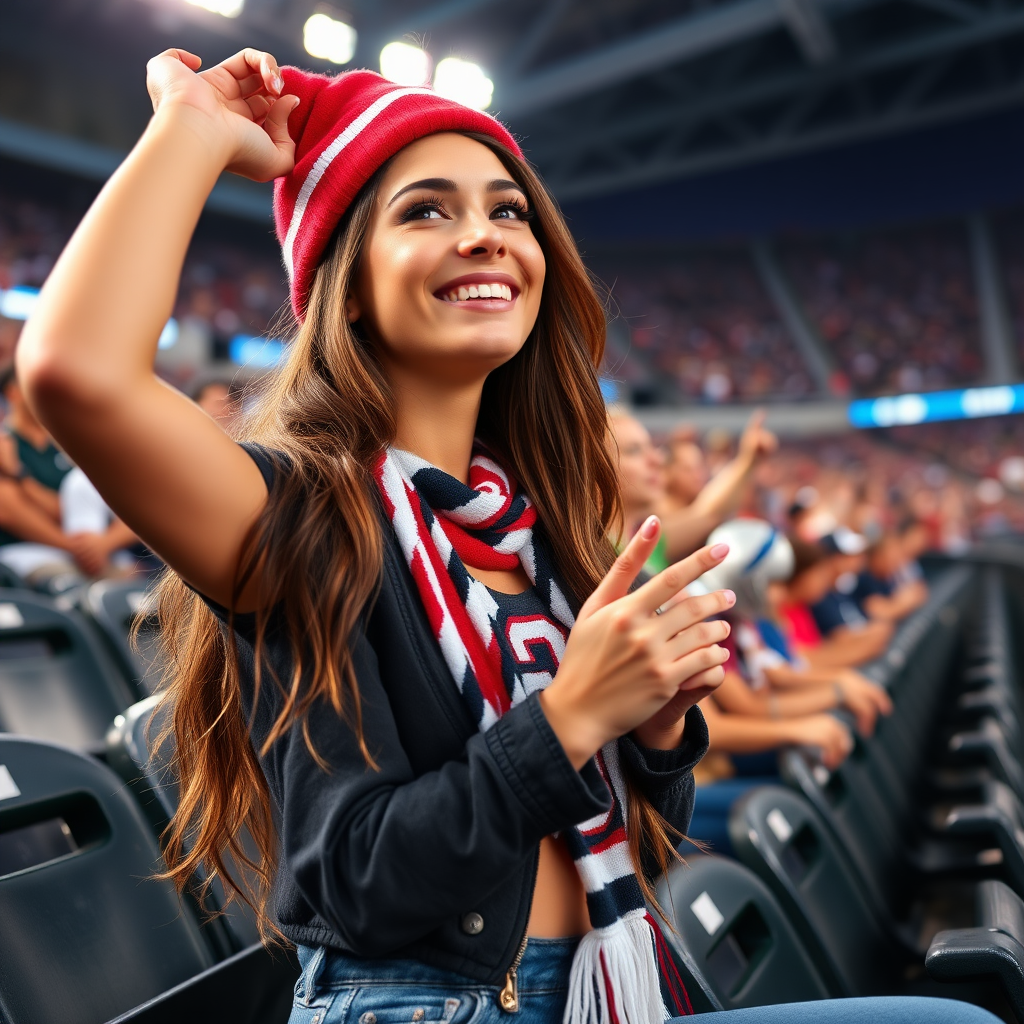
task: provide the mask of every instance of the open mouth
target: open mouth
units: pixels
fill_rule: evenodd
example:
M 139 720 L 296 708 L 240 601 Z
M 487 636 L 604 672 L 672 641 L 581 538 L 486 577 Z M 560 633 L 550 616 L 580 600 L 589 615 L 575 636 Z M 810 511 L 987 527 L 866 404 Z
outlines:
M 489 305 L 511 303 L 518 297 L 519 289 L 513 284 L 503 281 L 463 278 L 448 284 L 434 293 L 436 298 L 449 303 L 477 303 Z

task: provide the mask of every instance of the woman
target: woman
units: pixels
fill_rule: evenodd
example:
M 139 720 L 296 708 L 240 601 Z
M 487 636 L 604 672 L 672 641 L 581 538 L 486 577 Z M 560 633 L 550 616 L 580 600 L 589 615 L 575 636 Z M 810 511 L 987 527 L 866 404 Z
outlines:
M 603 316 L 563 223 L 511 138 L 494 120 L 418 89 L 400 89 L 365 71 L 328 79 L 278 67 L 270 55 L 247 50 L 200 76 L 196 56 L 170 50 L 149 63 L 149 86 L 156 112 L 144 136 L 94 205 L 52 273 L 18 359 L 32 403 L 112 506 L 175 570 L 160 599 L 175 675 L 170 688 L 182 799 L 166 847 L 171 873 L 181 885 L 202 861 L 218 870 L 244 824 L 257 842 L 259 883 L 250 894 L 266 927 L 297 943 L 302 967 L 292 1021 L 518 1020 L 655 1021 L 665 1016 L 658 973 L 673 1011 L 686 1012 L 686 997 L 644 897 L 690 815 L 693 765 L 707 745 L 697 701 L 720 682 L 726 627 L 701 621 L 730 607 L 729 594 L 679 597 L 684 586 L 725 557 L 725 549 L 702 550 L 631 593 L 630 586 L 659 537 L 652 517 L 616 561 L 606 538 L 618 510 L 595 369 L 602 348 Z M 300 327 L 288 361 L 247 430 L 255 444 L 237 447 L 200 411 L 152 376 L 152 361 L 191 233 L 209 191 L 224 168 L 258 179 L 278 177 L 275 209 Z

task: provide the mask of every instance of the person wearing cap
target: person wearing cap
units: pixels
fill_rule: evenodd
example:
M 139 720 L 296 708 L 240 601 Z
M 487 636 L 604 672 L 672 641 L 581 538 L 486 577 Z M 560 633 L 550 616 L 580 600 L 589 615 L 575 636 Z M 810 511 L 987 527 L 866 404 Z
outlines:
M 247 890 L 265 932 L 296 944 L 301 967 L 291 1021 L 449 1020 L 649 1024 L 693 1010 L 676 954 L 646 902 L 692 810 L 692 768 L 708 745 L 698 701 L 720 684 L 726 624 L 703 621 L 729 607 L 731 594 L 683 595 L 683 588 L 728 553 L 707 548 L 631 591 L 660 534 L 651 516 L 616 559 L 608 536 L 619 509 L 598 377 L 605 315 L 560 214 L 508 131 L 492 118 L 423 89 L 399 87 L 366 70 L 327 77 L 278 66 L 271 55 L 247 49 L 200 75 L 198 56 L 171 49 L 149 62 L 148 86 L 156 112 L 139 143 L 106 185 L 48 278 L 18 357 L 26 393 L 44 422 L 116 512 L 172 567 L 160 597 L 180 800 L 163 848 L 171 875 L 183 887 L 199 868 L 222 877 L 225 850 L 240 856 L 243 825 L 256 845 L 254 887 Z M 196 220 L 223 170 L 275 182 L 275 218 L 298 325 L 288 358 L 233 442 L 201 409 L 157 379 L 151 367 Z M 900 1021 L 967 1021 L 973 1006 L 904 1003 Z M 764 1022 L 816 1020 L 818 1004 L 764 1012 Z
M 794 572 L 789 582 L 772 584 L 780 593 L 770 594 L 780 623 L 793 650 L 815 668 L 828 669 L 860 666 L 881 655 L 892 637 L 892 624 L 881 621 L 869 621 L 855 608 L 829 612 L 827 604 L 846 568 L 846 556 L 833 557 L 837 552 L 835 545 L 806 541 L 794 536 L 790 538 L 795 558 Z M 819 616 L 830 627 L 826 634 L 818 624 Z M 826 602 L 824 613 L 822 602 Z

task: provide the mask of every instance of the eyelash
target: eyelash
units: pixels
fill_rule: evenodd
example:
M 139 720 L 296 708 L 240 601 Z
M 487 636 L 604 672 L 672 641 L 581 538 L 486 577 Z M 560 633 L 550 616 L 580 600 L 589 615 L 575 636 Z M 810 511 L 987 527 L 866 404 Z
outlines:
M 431 196 L 416 202 L 403 212 L 401 220 L 403 223 L 416 219 L 418 215 L 430 210 L 439 210 L 444 212 L 444 201 L 440 197 Z M 519 219 L 527 222 L 533 220 L 535 215 L 523 199 L 517 198 L 501 203 L 496 207 L 494 212 L 510 208 L 515 210 Z

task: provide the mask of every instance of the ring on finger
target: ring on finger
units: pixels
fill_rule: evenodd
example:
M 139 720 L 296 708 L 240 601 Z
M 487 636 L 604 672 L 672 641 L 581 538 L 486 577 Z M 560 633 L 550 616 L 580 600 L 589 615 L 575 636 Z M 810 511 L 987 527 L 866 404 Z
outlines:
M 654 614 L 658 616 L 663 615 L 665 610 L 663 607 L 659 607 L 654 610 Z

